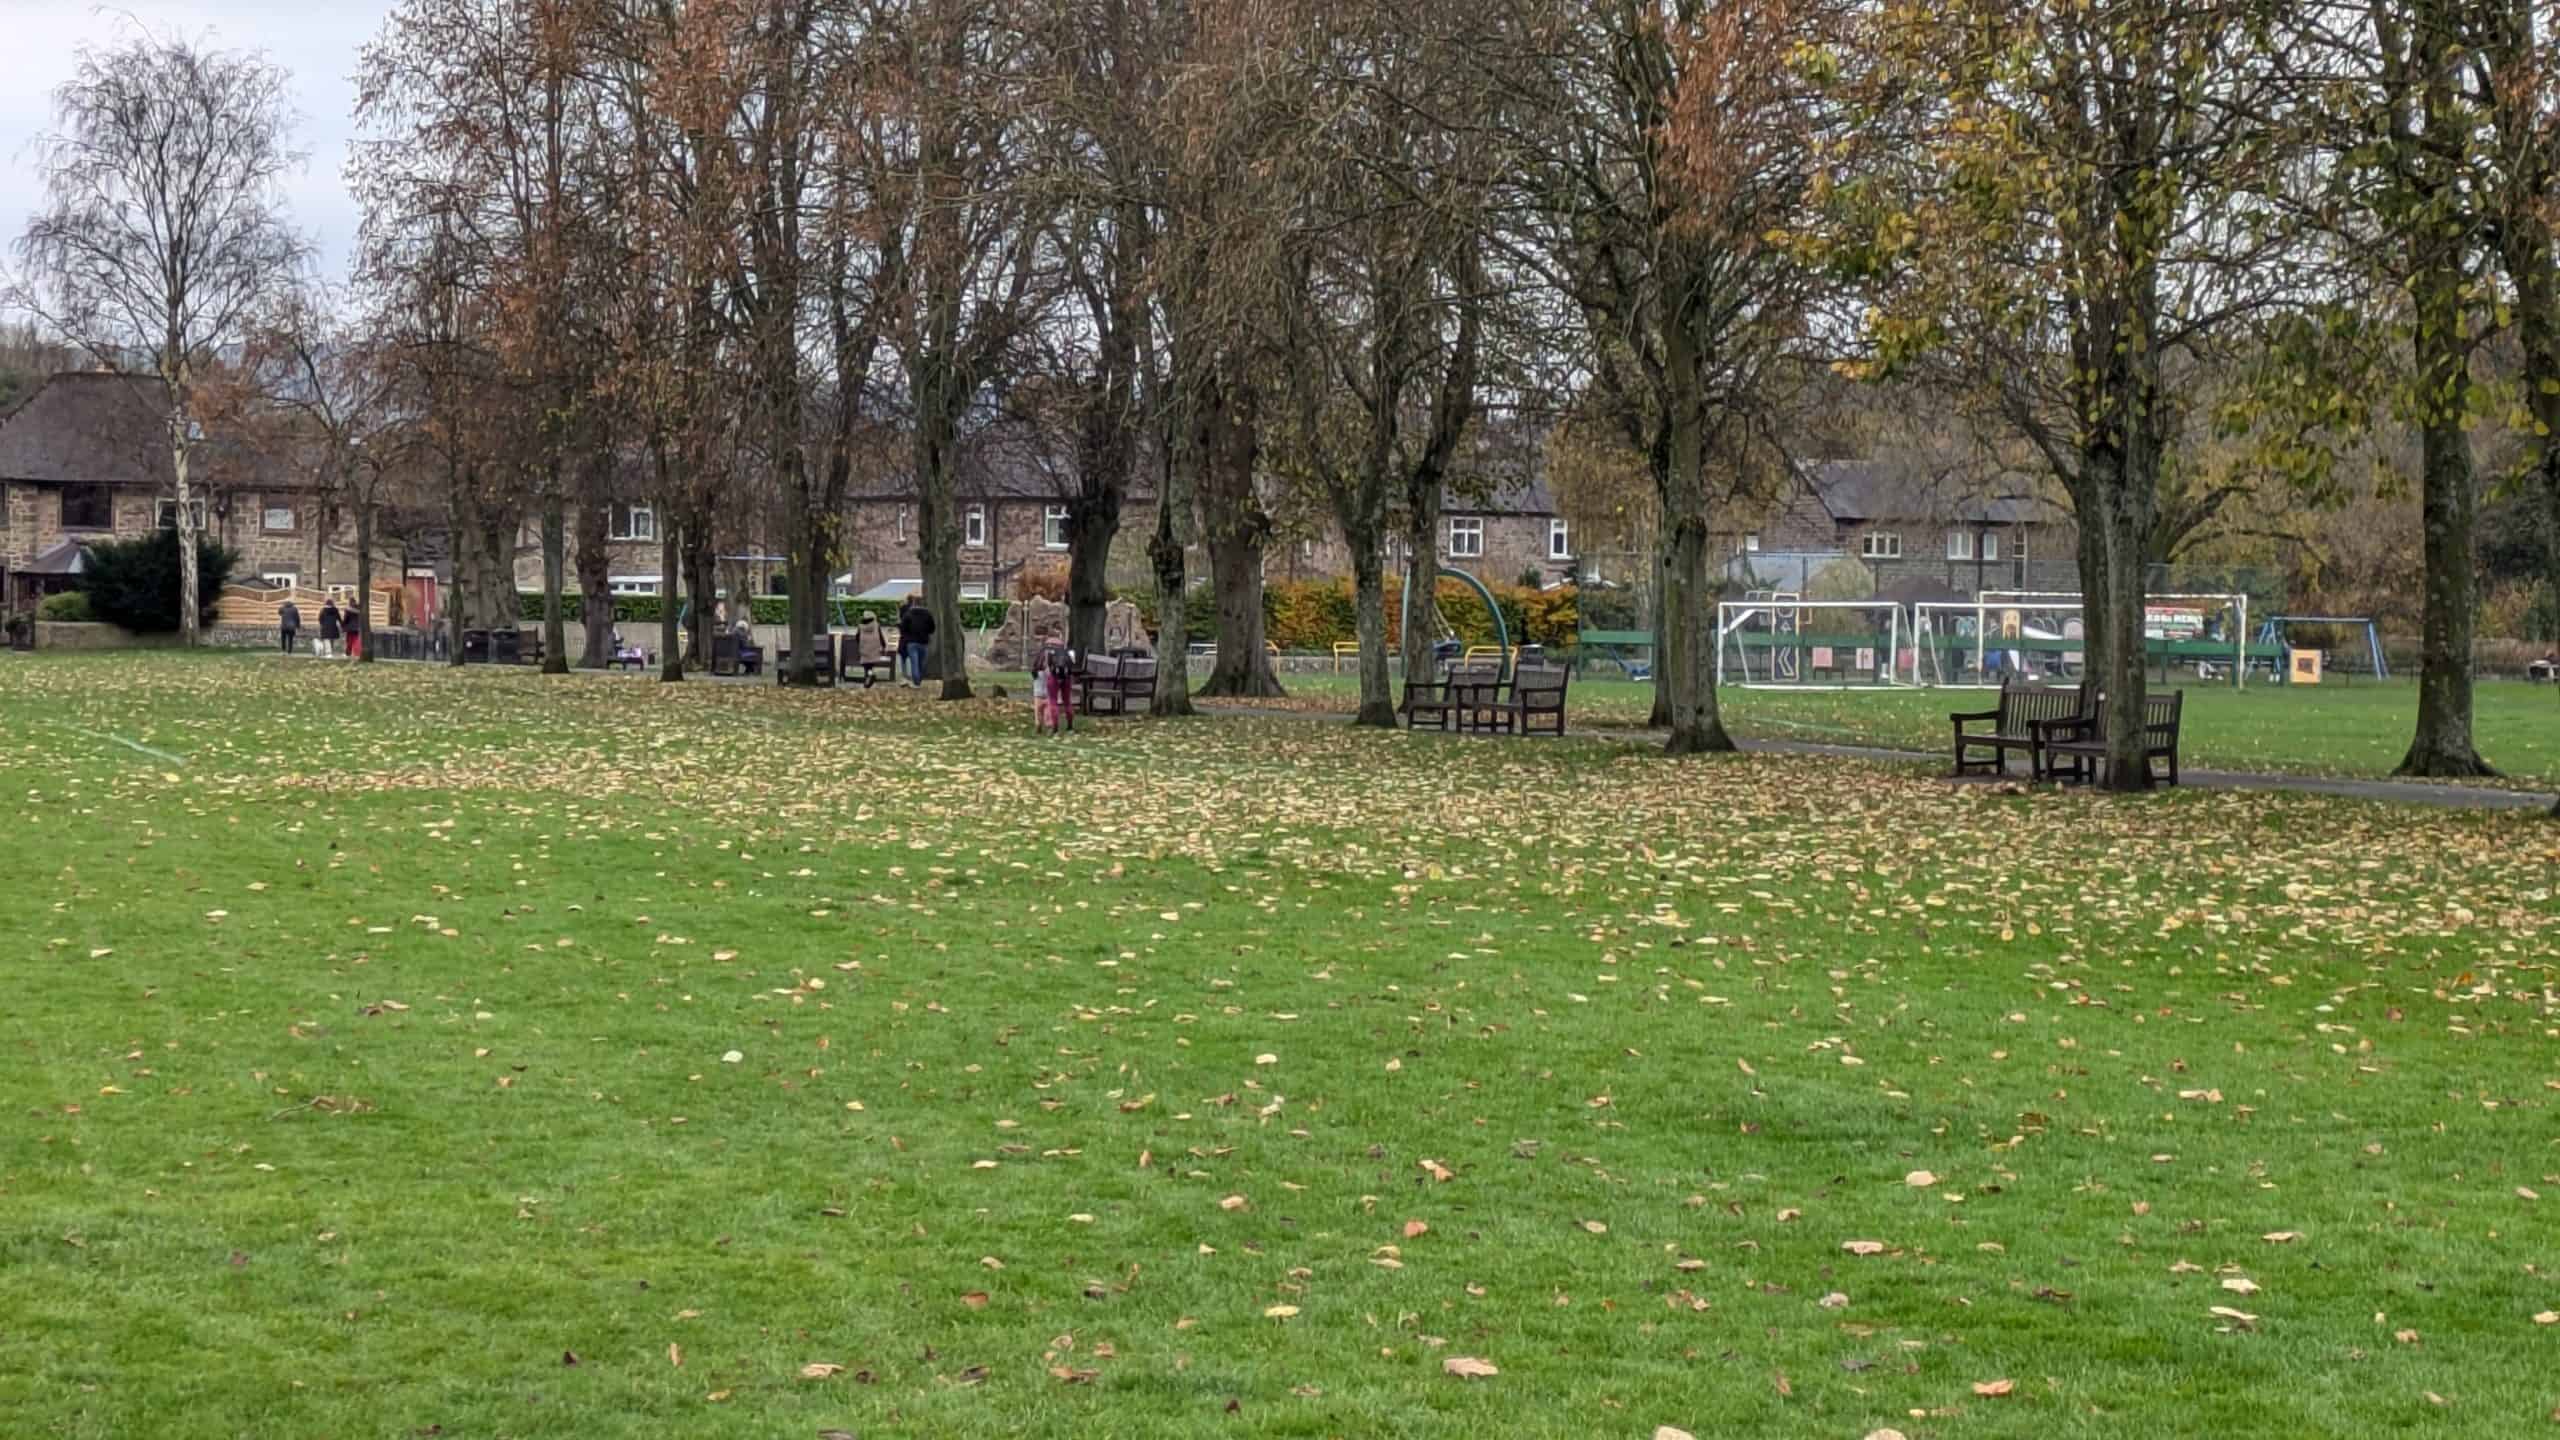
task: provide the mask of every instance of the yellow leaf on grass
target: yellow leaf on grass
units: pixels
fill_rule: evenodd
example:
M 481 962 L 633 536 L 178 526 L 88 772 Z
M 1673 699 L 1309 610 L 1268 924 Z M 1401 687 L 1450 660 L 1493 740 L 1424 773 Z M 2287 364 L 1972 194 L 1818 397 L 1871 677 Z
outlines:
M 2007 1377 L 1994 1380 L 1974 1383 L 1971 1388 L 1973 1393 L 1977 1396 L 1988 1398 L 2004 1397 L 2012 1393 L 2015 1387 L 2015 1382 Z
M 1453 1356 L 1443 1360 L 1444 1374 L 1466 1379 L 1487 1378 L 1499 1375 L 1498 1367 L 1486 1361 L 1475 1357 Z
M 1286 1319 L 1295 1316 L 1300 1313 L 1298 1307 L 1286 1304 L 1276 1304 L 1267 1308 L 1264 1312 L 1265 1318 Z
M 804 1366 L 798 1371 L 800 1378 L 811 1380 L 821 1380 L 830 1378 L 842 1372 L 846 1367 L 840 1364 L 828 1362 L 815 1362 Z
M 1884 1243 L 1871 1240 L 1848 1240 L 1841 1245 L 1842 1250 L 1854 1256 L 1870 1256 L 1882 1253 L 1888 1248 Z
M 1930 1170 L 1923 1169 L 1910 1172 L 1905 1178 L 1906 1185 L 1915 1188 L 1927 1188 L 1938 1184 L 1938 1177 Z

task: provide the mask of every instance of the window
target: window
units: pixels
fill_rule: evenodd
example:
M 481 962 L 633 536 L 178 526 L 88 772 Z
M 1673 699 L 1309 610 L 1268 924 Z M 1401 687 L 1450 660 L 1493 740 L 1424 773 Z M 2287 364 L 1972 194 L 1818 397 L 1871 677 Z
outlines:
M 157 501 L 156 520 L 159 529 L 175 529 L 177 522 L 176 501 L 168 499 Z M 189 510 L 194 529 L 200 534 L 205 530 L 205 508 L 203 500 L 190 501 Z
M 60 525 L 65 529 L 111 529 L 113 522 L 112 492 L 104 484 L 76 484 L 64 487 L 61 493 Z
M 893 506 L 894 540 L 902 545 L 907 539 L 907 508 L 903 505 Z
M 292 533 L 297 527 L 297 513 L 290 500 L 270 498 L 263 504 L 261 511 L 261 529 L 268 533 Z
M 260 574 L 261 583 L 271 588 L 285 589 L 298 587 L 298 572 L 266 571 Z
M 983 582 L 966 582 L 960 586 L 960 598 L 964 600 L 985 600 L 989 598 L 989 585 Z
M 2012 552 L 2012 560 L 2022 564 L 2028 559 L 2028 546 L 2025 534 L 2021 532 L 2013 537 Z
M 1304 562 L 1313 562 L 1316 556 L 1316 541 L 1311 538 L 1300 540 L 1298 544 L 1298 552 L 1300 560 Z
M 2000 558 L 2000 540 L 1998 534 L 1993 532 L 1984 532 L 1980 538 L 1980 558 L 1986 562 L 1997 562 Z
M 616 504 L 612 507 L 609 538 L 616 541 L 654 541 L 658 538 L 653 506 Z
M 1901 539 L 1898 534 L 1887 532 L 1870 532 L 1861 539 L 1861 556 L 1868 559 L 1899 559 L 1902 553 Z
M 661 593 L 662 585 L 661 577 L 654 575 L 611 575 L 609 579 L 609 591 L 618 595 L 657 595 Z
M 987 528 L 985 507 L 981 505 L 970 505 L 964 514 L 964 547 L 973 549 L 985 547 Z
M 1053 550 L 1066 549 L 1067 542 L 1068 507 L 1061 505 L 1048 505 L 1043 510 L 1042 548 Z
M 1974 550 L 1974 533 L 1968 530 L 1950 530 L 1947 535 L 1947 559 L 1960 561 L 1972 559 Z
M 1761 548 L 1761 536 L 1755 532 L 1744 536 L 1742 548 L 1747 553 L 1758 553 Z
M 1550 521 L 1548 537 L 1548 551 L 1550 560 L 1561 561 L 1571 559 L 1572 553 L 1568 520 L 1555 518 Z
M 1480 558 L 1484 552 L 1484 522 L 1482 517 L 1452 517 L 1447 521 L 1446 553 L 1452 558 Z

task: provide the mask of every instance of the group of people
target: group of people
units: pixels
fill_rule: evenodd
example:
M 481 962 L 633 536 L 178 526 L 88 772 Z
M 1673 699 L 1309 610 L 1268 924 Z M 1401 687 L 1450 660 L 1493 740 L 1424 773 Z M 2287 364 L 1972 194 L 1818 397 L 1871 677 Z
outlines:
M 362 654 L 365 621 L 362 608 L 352 603 L 342 610 L 333 599 L 325 600 L 319 613 L 317 633 L 313 642 L 313 655 L 322 658 L 359 658 Z M 281 648 L 287 654 L 296 653 L 303 618 L 297 604 L 288 598 L 278 612 Z

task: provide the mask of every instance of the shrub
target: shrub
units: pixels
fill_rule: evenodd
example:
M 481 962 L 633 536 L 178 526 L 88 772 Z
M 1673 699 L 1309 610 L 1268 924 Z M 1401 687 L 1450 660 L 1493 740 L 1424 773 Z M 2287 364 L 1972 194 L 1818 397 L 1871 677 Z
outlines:
M 44 597 L 37 607 L 36 618 L 48 622 L 88 622 L 94 617 L 88 595 L 80 591 L 70 591 Z
M 1025 566 L 1016 583 L 1016 598 L 1027 600 L 1033 599 L 1062 602 L 1068 597 L 1069 575 L 1066 565 L 1052 562 L 1033 562 Z
M 93 616 L 136 633 L 167 633 L 180 629 L 179 592 L 180 556 L 176 531 L 168 528 L 133 540 L 99 542 L 89 546 L 83 586 Z M 199 619 L 208 623 L 221 589 L 237 560 L 232 550 L 198 536 L 197 542 Z

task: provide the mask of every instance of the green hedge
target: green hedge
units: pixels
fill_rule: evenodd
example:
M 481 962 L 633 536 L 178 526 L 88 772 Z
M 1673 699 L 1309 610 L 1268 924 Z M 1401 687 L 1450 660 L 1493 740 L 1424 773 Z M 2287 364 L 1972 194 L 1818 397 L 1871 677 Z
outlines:
M 628 595 L 614 597 L 613 616 L 615 624 L 656 624 L 662 622 L 664 597 L 651 595 Z M 899 604 L 892 600 L 846 601 L 829 603 L 830 618 L 840 614 L 845 625 L 856 623 L 867 613 L 893 625 Z M 962 623 L 973 630 L 1001 625 L 1008 611 L 1007 602 L 999 600 L 965 600 L 961 602 Z M 788 624 L 788 597 L 767 595 L 750 598 L 753 620 L 759 624 L 780 626 Z M 519 616 L 524 623 L 538 624 L 544 615 L 544 598 L 540 591 L 520 591 Z M 583 594 L 565 591 L 561 597 L 563 621 L 580 622 L 583 618 Z

